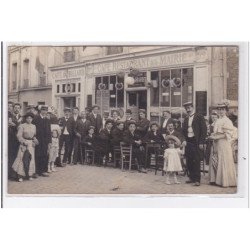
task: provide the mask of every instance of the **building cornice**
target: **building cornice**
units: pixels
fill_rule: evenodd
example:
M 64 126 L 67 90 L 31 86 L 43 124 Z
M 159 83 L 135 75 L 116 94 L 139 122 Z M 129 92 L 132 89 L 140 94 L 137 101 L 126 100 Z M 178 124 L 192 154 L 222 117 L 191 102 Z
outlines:
M 141 51 L 126 53 L 117 54 L 113 55 L 109 55 L 93 59 L 86 60 L 81 62 L 73 63 L 69 63 L 62 65 L 49 67 L 50 71 L 61 70 L 66 69 L 79 67 L 83 67 L 90 64 L 101 63 L 119 60 L 142 57 L 143 56 L 150 56 L 163 53 L 173 53 L 194 50 L 199 47 L 204 47 L 202 46 L 181 46 L 183 47 L 177 46 L 168 46 L 168 47 L 153 49 L 145 51 Z
M 52 85 L 48 85 L 46 86 L 41 86 L 31 87 L 27 88 L 19 89 L 19 93 L 20 92 L 34 91 L 32 90 L 36 91 L 41 90 L 52 89 Z

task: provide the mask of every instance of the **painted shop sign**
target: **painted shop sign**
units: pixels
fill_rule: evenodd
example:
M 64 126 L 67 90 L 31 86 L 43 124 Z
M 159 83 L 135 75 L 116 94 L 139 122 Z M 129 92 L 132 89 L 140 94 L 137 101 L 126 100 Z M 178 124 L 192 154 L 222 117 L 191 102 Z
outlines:
M 119 71 L 126 70 L 132 67 L 133 68 L 144 69 L 154 67 L 162 67 L 166 66 L 179 65 L 189 63 L 205 61 L 207 58 L 207 49 L 202 49 L 197 51 L 191 51 L 176 53 L 159 55 L 140 58 L 128 59 L 120 61 L 113 61 L 105 63 L 99 63 L 91 65 L 88 65 L 86 70 L 88 74 L 98 74 L 102 73 L 115 72 Z
M 85 68 L 74 68 L 72 69 L 68 69 L 57 71 L 52 72 L 52 77 L 55 79 L 64 79 L 76 77 L 80 77 L 85 75 Z

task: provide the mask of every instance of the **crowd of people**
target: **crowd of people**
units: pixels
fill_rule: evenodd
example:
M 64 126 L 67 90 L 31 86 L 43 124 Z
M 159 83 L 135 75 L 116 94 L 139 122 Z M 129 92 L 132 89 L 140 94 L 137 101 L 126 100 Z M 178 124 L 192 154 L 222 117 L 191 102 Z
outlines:
M 64 109 L 64 116 L 59 118 L 54 107 L 29 105 L 25 115 L 21 115 L 21 104 L 8 102 L 8 177 L 22 183 L 23 179 L 32 180 L 39 177 L 49 177 L 52 172 L 56 172 L 58 167 L 64 167 L 68 165 L 85 164 L 89 163 L 87 151 L 95 151 L 95 164 L 102 165 L 112 163 L 117 167 L 114 157 L 114 148 L 122 145 L 132 145 L 132 158 L 136 160 L 138 172 L 146 173 L 150 165 L 151 156 L 154 152 L 150 148 L 146 155 L 145 150 L 147 143 L 158 143 L 163 151 L 164 164 L 163 169 L 166 174 L 166 184 L 179 184 L 178 173 L 183 171 L 184 159 L 188 177 L 186 183 L 190 183 L 195 186 L 200 186 L 201 177 L 200 162 L 205 159 L 209 167 L 209 177 L 211 185 L 218 185 L 223 187 L 236 186 L 236 170 L 233 157 L 232 141 L 237 139 L 237 130 L 227 116 L 228 105 L 224 103 L 218 105 L 211 115 L 211 121 L 206 124 L 204 117 L 195 112 L 192 101 L 183 105 L 187 114 L 183 122 L 172 118 L 170 111 L 164 111 L 160 123 L 149 121 L 146 117 L 146 110 L 140 109 L 138 120 L 133 119 L 131 110 L 127 109 L 125 113 L 125 119 L 120 117 L 119 112 L 115 110 L 110 118 L 108 113 L 101 117 L 100 109 L 97 105 L 80 112 L 78 107 Z

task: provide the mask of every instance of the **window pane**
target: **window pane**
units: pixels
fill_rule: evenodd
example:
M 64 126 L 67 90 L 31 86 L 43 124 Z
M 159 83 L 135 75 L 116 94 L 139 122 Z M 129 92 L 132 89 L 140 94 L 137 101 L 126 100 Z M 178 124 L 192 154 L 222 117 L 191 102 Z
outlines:
M 170 82 L 169 84 L 170 78 L 170 70 L 163 70 L 165 71 L 161 71 L 160 87 L 161 93 L 160 97 L 161 101 L 161 106 L 166 107 L 170 107 Z
M 151 96 L 150 100 L 151 98 L 151 105 L 154 106 L 159 106 L 159 73 L 158 71 L 155 71 L 151 72 L 151 90 L 150 92 Z
M 183 103 L 190 101 L 193 101 L 193 68 L 186 68 L 182 69 L 182 76 L 183 80 L 182 81 L 183 85 L 182 90 L 182 97 Z
M 181 107 L 181 69 L 175 69 L 171 70 L 171 78 L 172 82 L 171 87 L 171 107 Z

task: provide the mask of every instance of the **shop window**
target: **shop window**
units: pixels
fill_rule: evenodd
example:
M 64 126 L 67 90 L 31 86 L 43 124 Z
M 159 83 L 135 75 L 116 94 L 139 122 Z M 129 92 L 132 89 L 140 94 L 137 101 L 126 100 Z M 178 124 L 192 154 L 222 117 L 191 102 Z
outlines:
M 181 69 L 174 69 L 172 70 L 171 71 L 171 107 L 182 107 L 182 92 L 181 73 Z
M 165 71 L 161 71 L 160 88 L 160 98 L 161 106 L 165 107 L 169 107 L 170 105 L 170 79 L 171 77 L 170 70 L 163 70 Z
M 151 73 L 151 90 L 150 92 L 151 96 L 150 100 L 151 98 L 151 106 L 159 106 L 159 73 L 158 71 L 154 71 L 152 72 Z
M 57 88 L 57 93 L 61 92 L 60 91 L 60 85 L 58 83 Z
M 123 47 L 119 46 L 108 46 L 107 49 L 107 55 L 110 55 L 123 53 Z
M 185 68 L 183 69 L 182 70 L 182 103 L 188 102 L 189 101 L 193 101 L 193 68 Z
M 98 91 L 100 87 L 104 90 L 108 90 L 109 92 L 109 106 L 113 108 L 119 108 L 124 106 L 124 78 L 122 77 L 118 77 L 115 75 L 110 76 L 96 77 L 95 82 L 96 90 L 95 88 L 96 98 L 97 96 L 97 89 Z M 97 98 L 95 101 L 97 102 Z

